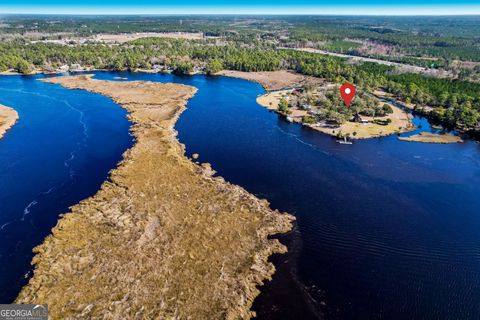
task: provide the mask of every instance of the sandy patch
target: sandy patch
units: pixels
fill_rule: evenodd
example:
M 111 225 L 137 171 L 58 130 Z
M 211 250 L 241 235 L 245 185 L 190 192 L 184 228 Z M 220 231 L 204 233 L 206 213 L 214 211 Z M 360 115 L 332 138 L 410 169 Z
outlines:
M 1 105 L 0 106 L 0 138 L 2 138 L 6 132 L 8 130 L 15 124 L 18 119 L 18 114 L 14 109 Z
M 6 76 L 10 76 L 27 75 L 35 75 L 45 73 L 41 70 L 36 70 L 36 69 L 31 71 L 31 72 L 27 74 L 23 74 L 15 71 L 16 70 L 11 69 L 11 70 L 0 72 L 0 75 Z
M 93 37 L 94 42 L 95 41 L 107 43 L 123 43 L 143 38 L 148 38 L 152 37 L 159 38 L 184 39 L 191 40 L 199 40 L 204 38 L 203 33 L 196 33 L 174 32 L 159 33 L 151 32 L 144 33 L 137 33 L 115 34 L 99 34 Z
M 266 91 L 277 90 L 299 86 L 308 82 L 311 83 L 322 83 L 321 79 L 306 76 L 289 71 L 284 70 L 278 71 L 252 72 L 247 72 L 227 70 L 224 70 L 216 74 L 220 75 L 244 79 L 251 81 L 256 82 L 262 85 Z
M 13 70 L 6 70 L 8 71 L 4 71 L 0 72 L 0 75 L 19 75 L 21 74 Z
M 256 101 L 261 105 L 271 110 L 277 110 L 278 108 L 279 102 L 282 98 L 283 97 L 288 96 L 292 91 L 293 93 L 293 89 L 285 89 L 287 90 L 282 90 L 270 92 L 266 94 L 259 96 Z

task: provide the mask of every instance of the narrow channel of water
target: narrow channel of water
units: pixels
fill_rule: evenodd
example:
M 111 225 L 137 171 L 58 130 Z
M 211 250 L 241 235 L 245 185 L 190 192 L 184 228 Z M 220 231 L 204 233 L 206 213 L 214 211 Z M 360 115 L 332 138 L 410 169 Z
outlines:
M 102 183 L 121 158 L 123 152 L 132 145 L 132 138 L 129 134 L 129 124 L 124 110 L 105 97 L 79 90 L 68 90 L 59 86 L 36 81 L 43 76 L 0 76 L 0 104 L 12 107 L 19 113 L 19 121 L 0 141 L 0 303 L 11 303 L 31 275 L 32 248 L 42 242 L 56 224 L 59 215 L 68 211 L 68 207 L 96 193 Z

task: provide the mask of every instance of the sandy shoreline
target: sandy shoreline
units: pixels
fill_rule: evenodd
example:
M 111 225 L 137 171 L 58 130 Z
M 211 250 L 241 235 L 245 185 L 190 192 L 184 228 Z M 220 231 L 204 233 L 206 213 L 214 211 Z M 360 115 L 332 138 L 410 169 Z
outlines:
M 0 140 L 8 130 L 15 124 L 19 117 L 17 112 L 13 109 L 2 105 L 0 105 Z
M 349 135 L 351 139 L 366 139 L 386 136 L 403 132 L 408 132 L 414 130 L 415 128 L 408 113 L 390 103 L 386 103 L 392 108 L 393 113 L 385 117 L 391 120 L 391 123 L 384 125 L 380 125 L 372 123 L 356 123 L 348 121 L 336 128 L 319 127 L 311 124 L 302 123 L 302 117 L 308 114 L 306 111 L 292 108 L 292 113 L 288 115 L 292 120 L 292 121 L 300 123 L 322 133 L 335 136 L 340 133 L 343 135 Z M 269 92 L 257 98 L 257 103 L 273 111 L 277 112 L 279 102 L 282 97 L 291 93 L 291 89 Z M 361 117 L 365 120 L 371 121 L 375 118 L 363 116 Z M 382 119 L 384 118 L 377 117 L 377 119 Z M 380 102 L 383 104 L 386 102 Z
M 251 304 L 260 291 L 255 287 L 273 275 L 275 267 L 266 260 L 273 253 L 285 252 L 286 248 L 277 241 L 266 239 L 270 235 L 290 230 L 293 217 L 270 209 L 268 203 L 255 197 L 239 187 L 228 183 L 219 177 L 212 177 L 212 171 L 208 165 L 196 165 L 184 156 L 184 148 L 177 140 L 173 126 L 185 106 L 186 102 L 197 90 L 186 85 L 143 82 L 116 82 L 96 80 L 83 76 L 50 78 L 45 80 L 72 89 L 83 89 L 108 96 L 128 110 L 130 119 L 133 123 L 132 132 L 136 139 L 135 145 L 124 154 L 124 159 L 98 193 L 76 205 L 59 222 L 42 244 L 36 248 L 34 276 L 17 297 L 17 303 L 47 303 L 52 319 L 75 318 L 110 318 L 247 319 L 252 316 Z
M 392 109 L 393 113 L 385 117 L 377 117 L 377 118 L 362 116 L 362 118 L 369 121 L 373 121 L 375 119 L 390 119 L 392 122 L 386 125 L 381 125 L 370 122 L 371 123 L 360 123 L 347 121 L 338 128 L 333 129 L 310 126 L 311 128 L 330 135 L 335 136 L 339 133 L 343 135 L 348 135 L 352 139 L 366 139 L 382 137 L 400 133 L 409 132 L 415 130 L 416 127 L 412 123 L 410 115 L 403 110 L 391 104 L 387 103 Z
M 293 121 L 325 134 L 336 136 L 340 133 L 343 135 L 349 135 L 351 139 L 366 139 L 386 136 L 414 130 L 415 128 L 408 113 L 393 105 L 389 104 L 393 111 L 393 114 L 387 116 L 383 119 L 389 118 L 391 123 L 384 125 L 347 122 L 336 128 L 319 127 L 315 125 L 303 123 L 302 120 L 303 116 L 307 115 L 307 111 L 292 108 L 292 112 L 289 116 Z M 257 103 L 273 111 L 277 112 L 278 104 L 282 96 L 290 94 L 293 90 L 292 88 L 304 85 L 308 83 L 316 85 L 320 84 L 325 85 L 324 81 L 321 79 L 309 77 L 288 71 L 258 72 L 244 72 L 225 70 L 218 73 L 220 75 L 234 77 L 256 82 L 262 85 L 267 92 L 263 95 L 257 97 Z M 373 120 L 373 118 L 367 117 L 361 117 L 367 120 Z

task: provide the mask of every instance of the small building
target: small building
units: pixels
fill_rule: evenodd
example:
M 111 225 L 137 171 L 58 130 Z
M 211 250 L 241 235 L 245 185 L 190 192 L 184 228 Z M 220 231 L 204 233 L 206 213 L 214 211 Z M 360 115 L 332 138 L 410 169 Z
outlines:
M 79 64 L 72 64 L 69 68 L 70 71 L 75 72 L 79 72 L 84 71 L 84 68 Z
M 300 107 L 300 109 L 305 110 L 311 110 L 312 108 L 312 106 L 308 104 L 301 104 Z
M 318 121 L 314 126 L 322 128 L 326 128 L 335 129 L 340 127 L 340 126 L 337 122 L 331 121 L 326 121 L 322 120 L 324 121 Z
M 302 88 L 295 88 L 292 92 L 293 95 L 300 96 L 304 91 L 304 89 Z
M 336 120 L 331 119 L 327 119 L 326 121 L 325 119 L 325 126 L 329 128 L 336 128 L 340 127 L 340 123 Z
M 57 69 L 61 72 L 68 72 L 70 68 L 69 67 L 68 65 L 64 65 L 62 66 L 61 66 Z
M 354 122 L 361 123 L 366 124 L 364 123 L 369 123 L 370 121 L 366 119 L 364 119 L 358 114 L 357 113 L 351 121 Z

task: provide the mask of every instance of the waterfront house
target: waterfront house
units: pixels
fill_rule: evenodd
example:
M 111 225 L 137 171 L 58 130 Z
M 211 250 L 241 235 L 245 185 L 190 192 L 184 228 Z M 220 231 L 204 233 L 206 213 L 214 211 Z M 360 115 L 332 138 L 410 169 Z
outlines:
M 68 65 L 62 65 L 64 66 L 60 66 L 58 69 L 59 72 L 68 72 L 70 68 L 69 67 Z
M 365 124 L 371 122 L 368 120 L 363 118 L 358 114 L 356 114 L 352 120 L 351 121 L 351 122 L 355 122 Z

